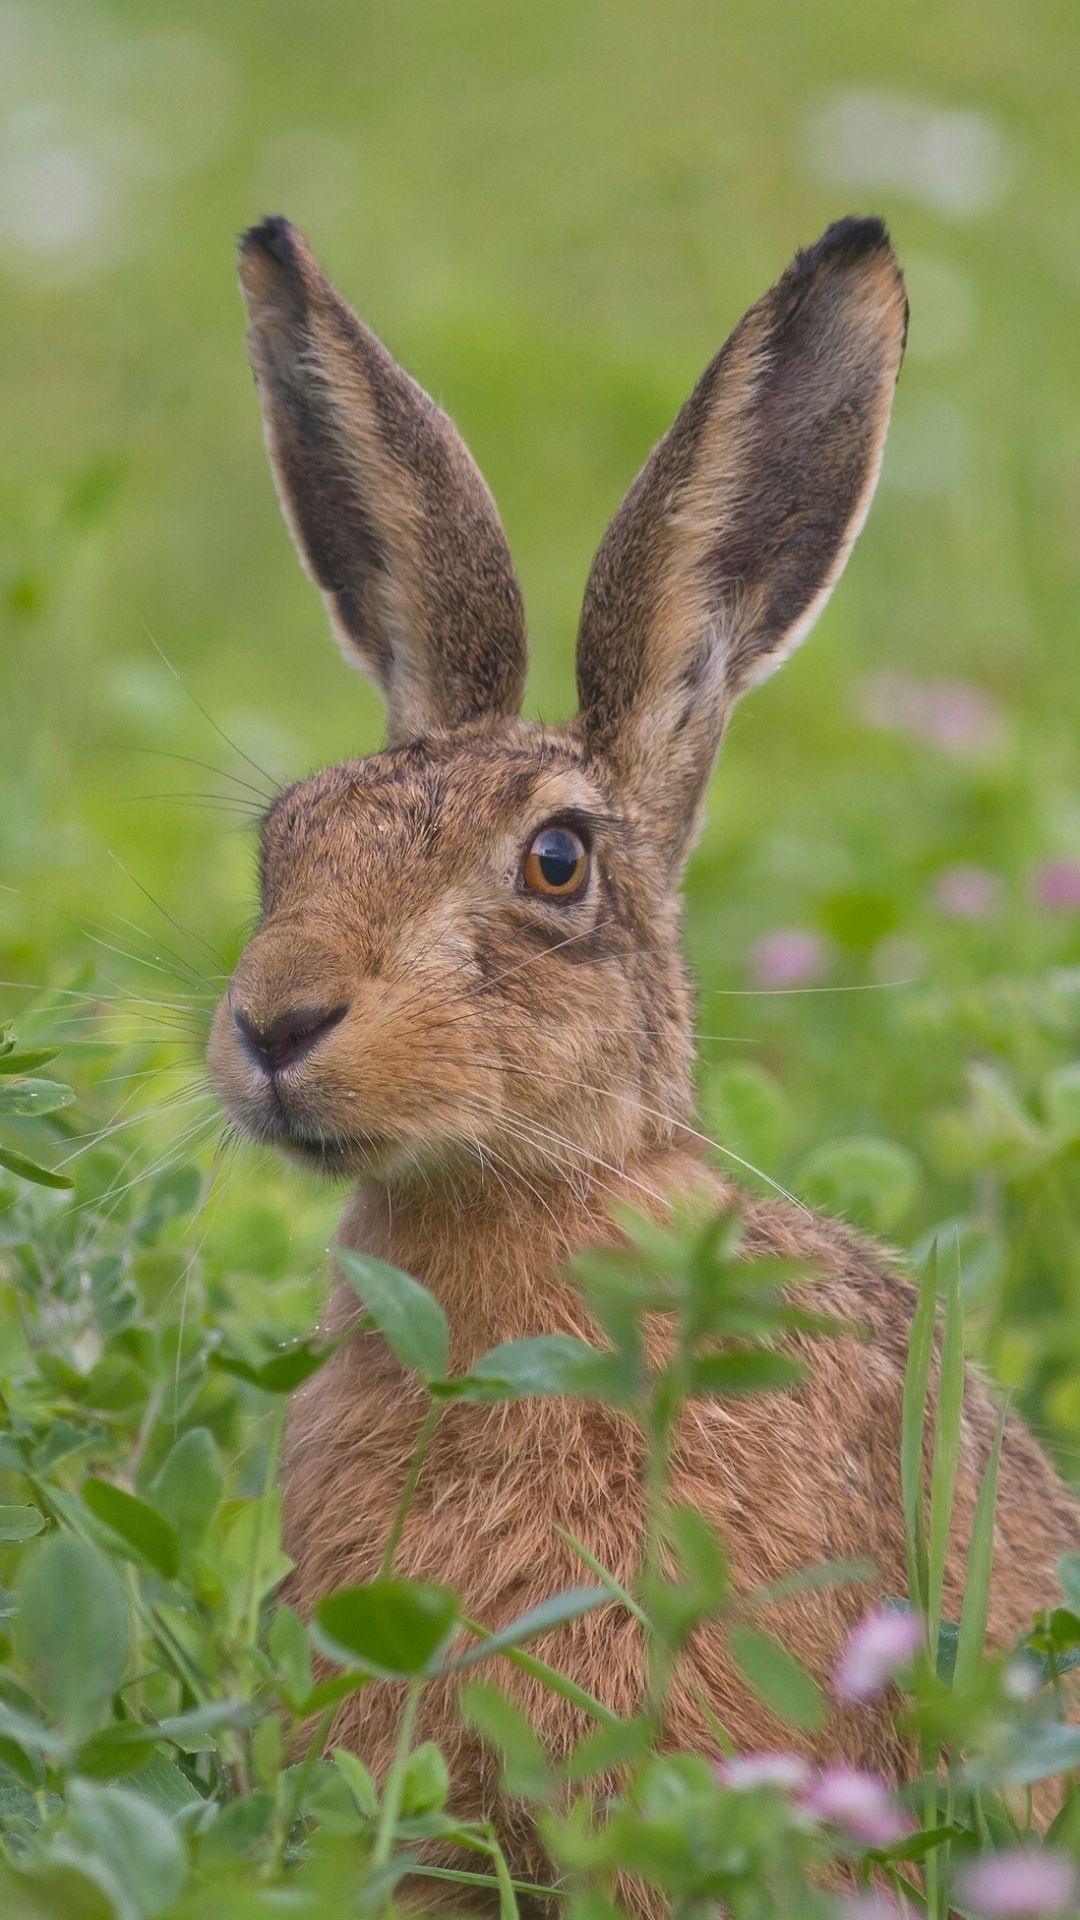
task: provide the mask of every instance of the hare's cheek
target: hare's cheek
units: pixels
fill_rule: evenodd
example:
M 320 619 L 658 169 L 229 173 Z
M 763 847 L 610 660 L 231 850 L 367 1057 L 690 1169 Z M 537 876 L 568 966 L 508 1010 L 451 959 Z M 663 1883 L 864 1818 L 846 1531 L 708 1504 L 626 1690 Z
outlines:
M 231 1017 L 227 999 L 222 999 L 215 1010 L 207 1047 L 207 1061 L 212 1082 L 220 1095 L 225 1098 L 225 1090 L 235 1075 L 239 1065 Z

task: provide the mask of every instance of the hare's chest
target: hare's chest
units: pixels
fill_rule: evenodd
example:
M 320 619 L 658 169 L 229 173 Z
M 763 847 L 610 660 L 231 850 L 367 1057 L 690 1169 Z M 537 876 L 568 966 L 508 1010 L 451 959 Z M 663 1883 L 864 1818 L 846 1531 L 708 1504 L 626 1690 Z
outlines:
M 453 1586 L 467 1615 L 494 1627 L 554 1591 L 589 1577 L 570 1540 L 576 1540 L 619 1577 L 629 1577 L 639 1562 L 641 1542 L 642 1441 L 632 1424 L 609 1410 L 566 1401 L 535 1400 L 503 1405 L 448 1404 L 424 1459 L 395 1558 L 395 1572 Z M 378 1570 L 409 1474 L 427 1402 L 407 1380 L 380 1367 L 346 1370 L 333 1364 L 299 1397 L 291 1427 L 286 1495 L 287 1547 L 297 1566 L 292 1585 L 305 1607 L 333 1586 L 371 1579 Z
M 643 1471 L 642 1442 L 634 1427 L 605 1409 L 583 1407 L 570 1402 L 531 1401 L 500 1407 L 453 1407 L 447 1411 L 426 1465 L 402 1543 L 402 1566 L 419 1575 L 449 1580 L 484 1624 L 497 1625 L 560 1588 L 590 1577 L 572 1542 L 576 1541 L 620 1578 L 631 1578 L 640 1560 Z
M 642 1553 L 642 1443 L 632 1427 L 607 1411 L 563 1402 L 532 1401 L 503 1406 L 448 1405 L 425 1459 L 393 1562 L 396 1574 L 452 1587 L 464 1618 L 496 1630 L 567 1587 L 592 1583 L 574 1540 L 621 1581 L 633 1581 Z M 328 1368 L 294 1408 L 286 1492 L 286 1546 L 296 1565 L 285 1595 L 306 1616 L 328 1589 L 377 1576 L 427 1405 L 400 1380 L 394 1397 L 372 1376 L 345 1395 Z M 614 1608 L 545 1635 L 532 1648 L 582 1686 L 630 1710 L 643 1682 L 641 1651 L 632 1621 Z M 470 1811 L 495 1807 L 497 1768 L 468 1732 L 455 1703 L 456 1685 L 446 1680 L 425 1689 L 418 1735 L 441 1744 Z M 378 1773 L 390 1762 L 400 1714 L 400 1690 L 378 1686 L 344 1701 L 331 1742 L 353 1746 Z M 554 1752 L 566 1752 L 585 1729 L 562 1698 L 510 1668 L 499 1674 Z

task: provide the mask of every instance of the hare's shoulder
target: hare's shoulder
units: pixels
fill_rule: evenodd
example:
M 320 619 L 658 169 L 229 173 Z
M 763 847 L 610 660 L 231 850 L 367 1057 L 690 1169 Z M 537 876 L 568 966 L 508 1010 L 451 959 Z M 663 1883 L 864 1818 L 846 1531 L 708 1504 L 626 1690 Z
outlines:
M 733 1185 L 720 1169 L 698 1167 L 696 1184 L 700 1188 L 702 1178 L 718 1209 L 736 1210 L 742 1221 L 741 1249 L 746 1259 L 776 1258 L 792 1263 L 793 1281 L 812 1308 L 848 1325 L 858 1341 L 873 1343 L 879 1354 L 903 1371 L 918 1291 L 901 1254 L 838 1219 L 816 1212 L 787 1197 L 758 1198 Z
M 899 1445 L 903 1389 L 917 1290 L 898 1255 L 837 1221 L 789 1207 L 751 1202 L 746 1209 L 746 1252 L 776 1255 L 809 1265 L 808 1303 L 854 1325 L 854 1339 L 809 1341 L 807 1380 L 798 1392 L 808 1417 L 807 1451 L 815 1450 L 827 1437 L 838 1440 L 849 1462 L 858 1459 L 880 1505 L 886 1489 L 894 1511 L 899 1511 Z M 1030 1620 L 1031 1610 L 1053 1597 L 1057 1556 L 1080 1545 L 1080 1503 L 1024 1420 L 1011 1412 L 1006 1420 L 998 1480 L 996 1565 L 991 1600 L 991 1631 L 1002 1639 Z M 962 1598 L 964 1557 L 977 1495 L 1000 1421 L 1002 1397 L 975 1362 L 966 1365 L 963 1411 L 953 1513 L 954 1551 L 947 1569 L 948 1598 L 958 1607 Z M 924 1470 L 929 1473 L 940 1344 L 936 1339 L 924 1433 Z

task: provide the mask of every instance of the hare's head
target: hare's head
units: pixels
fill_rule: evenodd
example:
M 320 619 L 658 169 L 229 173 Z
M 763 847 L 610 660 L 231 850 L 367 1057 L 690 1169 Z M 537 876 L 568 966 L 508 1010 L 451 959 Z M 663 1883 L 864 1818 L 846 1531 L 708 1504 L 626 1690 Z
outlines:
M 246 235 L 241 268 L 268 443 L 286 516 L 347 657 L 376 679 L 388 702 L 388 746 L 286 788 L 265 817 L 262 844 L 262 916 L 215 1017 L 210 1062 L 221 1097 L 243 1129 L 319 1168 L 392 1180 L 472 1163 L 534 1179 L 624 1165 L 668 1140 L 687 1111 L 691 1057 L 690 997 L 679 949 L 678 879 L 698 826 L 706 785 L 733 701 L 777 666 L 809 630 L 842 569 L 874 491 L 904 337 L 906 304 L 897 263 L 879 221 L 853 218 L 834 225 L 744 317 L 635 481 L 596 554 L 578 642 L 579 717 L 556 730 L 519 719 L 527 651 L 520 594 L 494 503 L 454 427 L 336 295 L 294 228 L 274 218 Z

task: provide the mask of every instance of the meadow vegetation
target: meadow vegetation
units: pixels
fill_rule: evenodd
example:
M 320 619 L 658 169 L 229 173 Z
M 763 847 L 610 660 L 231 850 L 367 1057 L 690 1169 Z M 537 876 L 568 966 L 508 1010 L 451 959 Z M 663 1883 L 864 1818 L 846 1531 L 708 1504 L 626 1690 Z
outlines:
M 323 1358 L 317 1322 L 339 1197 L 228 1138 L 205 1088 L 201 1036 L 254 907 L 252 826 L 278 784 L 380 741 L 378 701 L 339 661 L 276 513 L 242 341 L 231 239 L 262 211 L 287 211 L 364 315 L 457 418 L 499 498 L 525 586 L 535 654 L 529 706 L 554 719 L 569 709 L 576 607 L 592 550 L 629 478 L 732 322 L 801 243 L 848 209 L 884 212 L 909 275 L 912 329 L 880 495 L 849 571 L 807 649 L 738 713 L 688 880 L 687 943 L 700 984 L 701 1114 L 721 1161 L 763 1192 L 775 1182 L 895 1243 L 967 1353 L 984 1364 L 1075 1480 L 1080 1442 L 1080 678 L 1073 649 L 1080 458 L 1075 231 L 1080 134 L 1071 102 L 1078 22 L 1048 0 L 868 10 L 850 1 L 514 6 L 471 0 L 446 11 L 313 0 L 298 31 L 294 8 L 14 0 L 0 11 L 0 332 L 5 431 L 0 460 L 0 1017 L 12 1026 L 0 1049 L 0 1837 L 6 1911 L 35 1920 L 380 1912 L 424 1839 L 447 1828 L 442 1757 L 404 1744 L 391 1780 L 372 1783 L 359 1756 L 297 1750 L 341 1692 L 391 1671 L 407 1704 L 434 1670 L 469 1657 L 452 1594 L 401 1586 L 328 1600 L 310 1631 L 272 1599 L 281 1571 L 279 1452 L 287 1395 Z M 623 1368 L 548 1349 L 447 1385 L 437 1304 L 394 1281 L 411 1306 L 383 1327 L 434 1395 L 575 1390 L 629 1405 L 653 1440 L 656 1553 L 631 1597 L 654 1635 L 654 1695 L 554 1771 L 499 1692 L 499 1659 L 533 1659 L 556 1610 L 612 1603 L 601 1568 L 477 1668 L 462 1705 L 502 1751 L 512 1788 L 538 1810 L 573 1914 L 608 1920 L 616 1869 L 634 1870 L 687 1917 L 724 1904 L 746 1920 L 836 1911 L 812 1874 L 839 1857 L 912 1911 L 1068 1915 L 1077 1905 L 1076 1734 L 1059 1715 L 1060 1685 L 1080 1643 L 1080 1560 L 1068 1559 L 1022 1654 L 981 1647 L 993 1486 L 988 1483 L 962 1620 L 937 1618 L 933 1569 L 946 1525 L 956 1379 L 924 1408 L 924 1349 L 912 1352 L 908 1437 L 928 1418 L 940 1437 L 935 1513 L 909 1492 L 912 1612 L 874 1623 L 834 1687 L 887 1683 L 923 1757 L 903 1793 L 729 1754 L 655 1755 L 667 1670 L 697 1618 L 723 1617 L 753 1682 L 807 1726 L 828 1702 L 769 1632 L 768 1597 L 732 1593 L 722 1544 L 663 1498 L 664 1419 L 700 1382 L 692 1364 L 707 1295 L 714 1343 L 754 1299 L 762 1377 L 709 1389 L 768 1388 L 769 1341 L 786 1311 L 771 1275 L 735 1266 L 734 1228 L 686 1223 L 637 1247 L 622 1277 L 635 1314 L 664 1303 L 686 1334 L 677 1378 L 649 1381 L 633 1366 L 633 1314 L 604 1321 L 604 1276 L 580 1273 Z M 488 1830 L 467 1826 L 464 1858 L 510 1915 L 518 1892 Z M 1026 1789 L 1060 1776 L 1062 1808 L 1049 1849 L 1031 1858 Z

